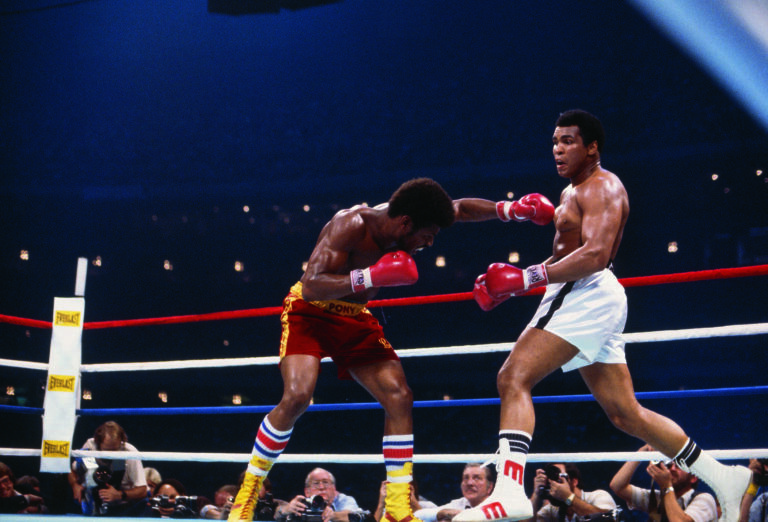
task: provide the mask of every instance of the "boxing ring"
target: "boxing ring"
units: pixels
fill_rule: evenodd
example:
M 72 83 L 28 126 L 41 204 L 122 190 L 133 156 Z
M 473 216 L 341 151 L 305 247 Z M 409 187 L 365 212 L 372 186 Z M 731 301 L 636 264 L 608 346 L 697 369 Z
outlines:
M 242 405 L 209 407 L 76 408 L 76 418 L 97 417 L 114 420 L 130 416 L 152 419 L 157 416 L 217 416 L 253 414 L 240 435 L 247 443 L 247 435 L 273 406 Z M 144 372 L 261 366 L 275 367 L 280 359 L 276 356 L 261 357 L 224 358 L 125 363 L 79 364 L 79 376 L 85 383 L 91 375 L 132 372 Z M 752 323 L 684 329 L 625 333 L 628 354 L 643 344 L 731 337 L 768 335 L 768 323 Z M 281 306 L 204 314 L 82 323 L 84 332 L 100 329 L 166 325 L 272 316 L 281 314 Z M 143 451 L 136 453 L 70 450 L 69 458 L 82 456 L 136 458 L 146 462 L 231 463 L 245 466 L 251 453 Z M 625 288 L 749 277 L 759 278 L 768 275 L 768 265 L 755 266 L 619 279 Z M 702 397 L 739 398 L 768 394 L 767 385 L 636 392 L 638 399 L 679 401 Z M 601 462 L 646 461 L 663 458 L 660 453 L 627 451 L 585 452 L 564 451 L 555 453 L 529 453 L 528 462 Z M 510 352 L 513 342 L 401 349 L 397 353 L 402 358 L 450 357 L 461 365 L 461 356 Z M 382 454 L 323 453 L 290 453 L 290 447 L 277 460 L 276 469 L 286 464 L 332 464 L 336 465 L 383 464 Z M 426 306 L 442 303 L 472 300 L 472 292 L 371 301 L 368 308 L 387 307 Z M 419 409 L 498 407 L 499 398 L 414 400 L 414 417 Z M 486 453 L 460 453 L 426 454 L 415 451 L 413 464 L 461 464 L 471 461 L 489 461 L 494 455 Z M 768 447 L 730 449 L 706 448 L 716 459 L 726 460 L 768 458 Z M 306 412 L 340 412 L 356 410 L 381 410 L 376 402 L 311 404 Z M 533 396 L 534 404 L 583 403 L 595 402 L 590 394 Z M 22 448 L 0 447 L 0 460 L 7 457 L 41 458 L 43 441 L 38 448 Z M 0 315 L 0 322 L 29 328 L 52 329 L 52 322 Z M 48 371 L 49 364 L 0 358 L 0 366 L 37 371 Z M 0 416 L 6 412 L 37 417 L 45 413 L 45 408 L 0 404 Z M 495 376 L 499 366 L 487 365 L 488 376 Z M 310 429 L 311 420 L 303 419 L 298 422 L 302 429 Z M 22 520 L 34 520 L 38 516 L 24 515 Z M 419 378 L 406 372 L 409 382 Z M 84 441 L 70 441 L 73 449 Z M 526 295 L 543 293 L 543 288 L 535 290 Z M 42 515 L 42 519 L 51 521 L 52 515 Z

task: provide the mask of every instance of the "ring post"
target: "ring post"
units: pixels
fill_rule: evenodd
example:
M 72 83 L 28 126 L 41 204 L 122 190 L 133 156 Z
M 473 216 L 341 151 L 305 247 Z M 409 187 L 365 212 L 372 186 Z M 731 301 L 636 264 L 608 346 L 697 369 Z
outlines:
M 83 297 L 85 292 L 85 286 L 87 270 L 87 258 L 80 257 L 78 260 L 76 276 L 76 280 L 75 291 L 74 295 L 79 297 Z
M 65 473 L 70 471 L 70 452 L 76 421 L 76 411 L 79 406 L 80 392 L 80 381 L 81 351 L 84 311 L 85 265 L 82 257 L 78 262 L 78 274 L 76 286 L 76 292 L 80 297 L 54 299 L 51 345 L 44 403 L 43 424 L 43 436 L 41 452 L 41 472 Z

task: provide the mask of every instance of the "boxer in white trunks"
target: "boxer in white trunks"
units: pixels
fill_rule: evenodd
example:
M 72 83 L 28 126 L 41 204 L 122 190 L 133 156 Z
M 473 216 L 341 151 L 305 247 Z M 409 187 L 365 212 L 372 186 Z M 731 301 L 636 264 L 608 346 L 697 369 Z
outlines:
M 740 501 L 750 483 L 751 472 L 743 466 L 725 466 L 700 449 L 675 422 L 640 405 L 635 398 L 631 377 L 624 356 L 624 342 L 621 336 L 626 318 L 626 299 L 623 289 L 607 267 L 616 256 L 629 212 L 628 196 L 618 176 L 600 166 L 600 157 L 605 137 L 602 125 L 596 117 L 584 111 L 574 110 L 559 115 L 553 137 L 553 152 L 558 174 L 571 182 L 562 192 L 554 217 L 555 235 L 552 256 L 544 262 L 522 270 L 508 264 L 494 263 L 475 282 L 474 296 L 481 308 L 487 311 L 514 295 L 519 295 L 533 288 L 547 285 L 546 294 L 532 321 L 520 336 L 498 374 L 497 381 L 501 402 L 497 483 L 492 495 L 478 506 L 458 514 L 453 522 L 474 522 L 520 520 L 533 517 L 532 505 L 524 491 L 523 478 L 527 454 L 535 424 L 535 414 L 531 396 L 533 386 L 561 366 L 565 371 L 577 368 L 593 395 L 616 427 L 642 440 L 674 460 L 679 468 L 704 480 L 718 496 L 724 522 L 737 522 Z
M 597 362 L 608 363 L 626 363 L 624 348 L 625 342 L 622 333 L 627 317 L 627 302 L 624 290 L 610 269 L 607 268 L 574 282 L 552 284 L 548 285 L 543 299 L 528 327 L 546 330 L 567 341 L 579 349 L 575 357 L 562 366 L 562 371 L 568 371 Z

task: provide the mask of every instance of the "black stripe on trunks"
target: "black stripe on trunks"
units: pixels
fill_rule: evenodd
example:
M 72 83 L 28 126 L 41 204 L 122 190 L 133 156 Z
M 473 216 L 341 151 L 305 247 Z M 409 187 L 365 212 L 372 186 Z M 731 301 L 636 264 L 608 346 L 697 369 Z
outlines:
M 569 281 L 560 290 L 557 295 L 551 303 L 548 312 L 540 318 L 534 328 L 544 329 L 553 316 L 556 311 L 561 307 L 566 296 L 572 289 L 576 281 Z

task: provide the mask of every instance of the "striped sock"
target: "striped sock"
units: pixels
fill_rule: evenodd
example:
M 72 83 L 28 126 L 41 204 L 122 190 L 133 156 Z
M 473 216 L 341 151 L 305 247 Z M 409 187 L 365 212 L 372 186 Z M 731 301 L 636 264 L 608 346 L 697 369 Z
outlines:
M 516 430 L 501 430 L 499 433 L 499 439 L 505 439 L 509 441 L 509 447 L 511 452 L 522 453 L 523 455 L 527 455 L 529 451 L 529 447 L 531 443 L 532 439 L 531 435 L 525 432 Z
M 286 431 L 281 431 L 273 428 L 266 415 L 258 430 L 256 437 L 247 471 L 255 475 L 262 476 L 266 476 L 272 464 L 282 452 L 286 446 L 290 438 L 292 432 L 292 428 Z
M 697 445 L 692 439 L 688 438 L 685 445 L 683 447 L 673 459 L 679 468 L 687 472 L 689 471 L 691 467 L 696 461 L 701 453 L 701 449 Z
M 383 453 L 387 474 L 387 480 L 390 482 L 412 482 L 412 476 L 413 442 L 414 438 L 412 433 L 407 435 L 391 435 L 383 437 Z

